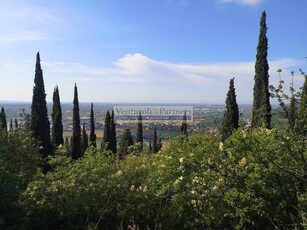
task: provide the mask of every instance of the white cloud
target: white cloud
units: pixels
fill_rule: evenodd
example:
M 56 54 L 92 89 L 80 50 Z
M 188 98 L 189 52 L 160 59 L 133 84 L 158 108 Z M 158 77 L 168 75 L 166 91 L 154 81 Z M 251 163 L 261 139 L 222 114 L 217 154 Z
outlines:
M 254 72 L 254 61 L 230 63 L 229 62 L 208 64 L 204 63 L 200 64 L 186 63 L 173 63 L 164 61 L 155 60 L 141 54 L 137 53 L 135 54 L 128 54 L 114 62 L 111 67 L 95 66 L 90 66 L 77 63 L 68 63 L 60 61 L 46 61 L 42 60 L 42 67 L 44 71 L 44 77 L 47 94 L 51 98 L 53 86 L 57 84 L 60 88 L 63 101 L 71 101 L 73 86 L 75 82 L 80 86 L 80 101 L 109 101 L 112 94 L 112 100 L 119 102 L 177 102 L 224 103 L 229 84 L 229 79 L 235 77 L 235 85 L 239 103 L 252 103 L 252 96 Z M 26 96 L 25 88 L 29 95 L 26 98 L 31 98 L 31 88 L 33 87 L 34 63 L 33 61 L 20 64 L 0 65 L 4 75 L 11 77 L 2 79 L 0 86 L 0 91 L 6 92 L 7 87 L 2 89 L 1 86 L 9 85 L 13 83 L 4 81 L 15 81 L 20 83 L 21 89 L 15 90 L 24 92 L 21 98 Z M 290 71 L 303 67 L 302 61 L 291 59 L 282 59 L 269 62 L 270 68 L 270 84 L 277 85 L 278 79 L 277 69 L 283 69 L 282 77 L 289 82 Z M 14 94 L 7 92 L 8 97 Z M 298 83 L 300 78 L 296 78 Z M 302 81 L 298 84 L 297 86 L 301 85 Z
M 167 87 L 171 96 L 178 88 L 185 88 L 188 92 L 203 95 L 209 98 L 214 98 L 218 101 L 223 102 L 228 88 L 229 79 L 235 76 L 235 84 L 239 100 L 251 103 L 254 73 L 254 61 L 246 62 L 202 64 L 172 63 L 165 61 L 160 61 L 152 59 L 142 54 L 137 53 L 135 54 L 128 54 L 114 62 L 111 68 L 87 66 L 76 63 L 50 62 L 41 62 L 45 72 L 50 76 L 56 76 L 73 82 L 77 81 L 83 84 L 94 84 L 99 85 L 103 83 L 108 84 L 116 83 L 111 87 L 126 87 L 126 84 L 131 84 L 136 88 L 140 87 L 150 89 L 157 87 Z M 277 69 L 282 68 L 284 76 L 289 75 L 291 69 L 301 64 L 301 61 L 292 59 L 282 59 L 280 60 L 270 61 L 270 79 L 271 83 L 276 85 L 278 80 Z M 150 94 L 150 90 L 146 93 Z
M 265 0 L 219 0 L 220 3 L 236 3 L 245 5 L 254 6 L 259 4 L 263 2 Z

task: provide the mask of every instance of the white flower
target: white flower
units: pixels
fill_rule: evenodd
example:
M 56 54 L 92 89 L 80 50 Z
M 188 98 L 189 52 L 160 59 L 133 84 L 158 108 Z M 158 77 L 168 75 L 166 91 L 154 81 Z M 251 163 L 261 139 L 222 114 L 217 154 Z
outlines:
M 183 162 L 183 158 L 182 156 L 179 160 L 180 164 L 184 163 Z
M 119 170 L 116 174 L 117 176 L 121 176 L 123 174 L 122 170 Z
M 225 143 L 221 142 L 219 144 L 219 150 L 223 151 L 224 149 L 224 144 Z

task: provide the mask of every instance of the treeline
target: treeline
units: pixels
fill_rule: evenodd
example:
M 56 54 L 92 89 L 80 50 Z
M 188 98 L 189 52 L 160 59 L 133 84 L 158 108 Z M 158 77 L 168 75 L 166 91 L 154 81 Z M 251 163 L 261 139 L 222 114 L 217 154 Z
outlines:
M 251 126 L 247 128 L 240 125 L 239 110 L 236 100 L 234 78 L 230 79 L 226 100 L 226 107 L 219 135 L 188 135 L 188 126 L 185 114 L 181 126 L 181 134 L 171 142 L 170 146 L 162 149 L 161 139 L 157 139 L 157 131 L 155 126 L 148 152 L 144 150 L 142 116 L 139 114 L 135 144 L 130 129 L 125 130 L 121 140 L 117 144 L 116 133 L 116 123 L 113 111 L 108 111 L 105 117 L 103 141 L 100 150 L 97 149 L 93 103 L 90 109 L 90 133 L 88 137 L 84 124 L 80 124 L 78 89 L 75 83 L 73 106 L 73 134 L 71 140 L 63 139 L 62 113 L 58 86 L 54 87 L 52 113 L 52 129 L 49 123 L 44 82 L 39 52 L 36 57 L 36 65 L 31 112 L 30 117 L 25 117 L 27 125 L 23 128 L 11 120 L 8 129 L 4 108 L 0 113 L 0 229 L 7 229 L 302 229 L 306 228 L 307 216 L 307 75 L 301 71 L 305 79 L 303 87 L 297 91 L 290 85 L 290 97 L 284 93 L 282 79 L 277 88 L 269 85 L 267 53 L 268 47 L 266 20 L 266 13 L 262 12 L 255 68 L 253 108 Z M 287 130 L 271 129 L 272 110 L 269 97 L 277 98 L 287 122 Z

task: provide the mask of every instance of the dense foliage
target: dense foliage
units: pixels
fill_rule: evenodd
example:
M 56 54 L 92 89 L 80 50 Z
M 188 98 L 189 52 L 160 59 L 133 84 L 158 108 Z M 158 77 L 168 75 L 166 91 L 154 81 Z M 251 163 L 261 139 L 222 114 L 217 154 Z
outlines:
M 301 96 L 300 101 L 298 114 L 297 119 L 295 126 L 295 128 L 296 132 L 307 137 L 307 76 L 304 72 L 303 74 L 304 78 L 305 78 L 303 87 L 302 88 Z
M 169 147 L 162 150 L 157 154 L 129 154 L 124 161 L 117 159 L 114 155 L 107 152 L 103 154 L 93 152 L 91 148 L 86 151 L 85 156 L 75 161 L 65 155 L 65 148 L 59 148 L 57 153 L 50 160 L 53 170 L 45 175 L 37 171 L 18 203 L 25 216 L 20 223 L 23 227 L 34 229 L 42 228 L 47 229 L 112 229 L 121 228 L 125 229 L 129 226 L 137 226 L 141 229 L 245 229 L 302 228 L 306 226 L 307 204 L 306 183 L 307 167 L 306 163 L 307 151 L 307 141 L 302 137 L 283 131 L 263 129 L 247 130 L 239 129 L 222 144 L 219 137 L 211 135 L 207 136 L 191 135 L 188 140 L 181 137 L 174 139 Z
M 33 176 L 38 169 L 38 166 L 42 163 L 38 148 L 34 145 L 30 134 L 10 130 L 8 138 L 7 133 L 0 131 L 0 229 L 5 229 L 10 226 L 12 229 L 16 229 L 23 221 L 23 210 L 20 206 L 20 197 L 27 187 Z

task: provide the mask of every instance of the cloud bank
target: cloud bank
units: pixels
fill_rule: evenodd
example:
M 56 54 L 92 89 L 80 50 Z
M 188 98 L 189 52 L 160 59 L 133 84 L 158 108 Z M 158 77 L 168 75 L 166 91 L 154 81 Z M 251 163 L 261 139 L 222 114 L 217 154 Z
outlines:
M 223 103 L 228 89 L 229 79 L 235 77 L 235 84 L 238 96 L 238 101 L 245 103 L 252 103 L 252 95 L 254 72 L 254 61 L 244 62 L 207 63 L 174 63 L 156 60 L 139 53 L 125 55 L 114 62 L 110 68 L 87 66 L 77 63 L 49 62 L 42 62 L 43 70 L 50 76 L 57 76 L 67 81 L 71 81 L 71 85 L 75 81 L 81 84 L 96 85 L 105 85 L 121 92 L 123 88 L 132 90 L 129 94 L 118 98 L 119 101 L 124 101 L 130 97 L 142 99 L 142 95 L 134 95 L 139 90 L 154 100 L 156 96 L 164 90 L 165 101 L 169 98 L 187 101 L 204 102 L 210 102 L 208 101 Z M 276 85 L 278 80 L 277 69 L 283 68 L 283 76 L 289 75 L 291 70 L 295 69 L 302 63 L 300 60 L 288 59 L 282 59 L 269 62 L 270 68 L 270 83 Z M 181 95 L 177 94 L 179 90 L 183 90 Z
M 237 95 L 237 99 L 239 103 L 252 103 L 252 99 L 254 79 L 254 61 L 239 62 L 209 63 L 174 63 L 166 61 L 156 60 L 139 53 L 125 55 L 112 63 L 111 67 L 95 66 L 89 66 L 78 63 L 69 63 L 58 61 L 43 61 L 41 62 L 44 73 L 45 87 L 47 92 L 47 100 L 52 101 L 53 86 L 58 85 L 60 89 L 61 101 L 66 102 L 72 101 L 74 83 L 77 83 L 79 91 L 79 100 L 85 102 L 149 102 L 204 103 L 224 103 L 228 89 L 230 78 L 235 77 L 235 84 Z M 34 71 L 34 62 L 33 61 L 27 61 L 22 64 L 1 64 L 0 67 L 3 71 L 3 75 L 8 77 L 4 79 L 3 86 L 13 84 L 12 82 L 18 83 L 14 89 L 16 93 L 6 87 L 0 88 L 4 95 L 21 95 L 21 100 L 31 101 L 32 94 Z M 302 66 L 303 61 L 292 59 L 283 59 L 279 60 L 269 61 L 270 69 L 270 84 L 277 85 L 278 79 L 277 69 L 283 69 L 282 75 L 285 81 L 290 80 L 290 71 L 295 70 Z M 297 77 L 297 81 L 303 81 Z

